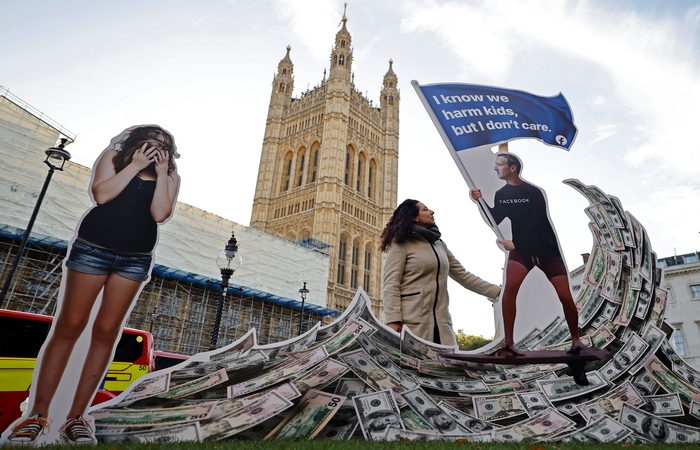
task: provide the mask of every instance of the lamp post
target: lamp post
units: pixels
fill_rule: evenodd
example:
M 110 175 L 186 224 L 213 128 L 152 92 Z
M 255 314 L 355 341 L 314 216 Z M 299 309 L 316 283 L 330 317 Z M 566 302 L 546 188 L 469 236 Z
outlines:
M 229 284 L 229 281 L 235 271 L 239 268 L 242 263 L 242 258 L 238 251 L 237 241 L 233 232 L 225 248 L 217 257 L 217 265 L 220 269 L 222 281 L 221 282 L 222 291 L 219 299 L 215 321 L 213 328 L 209 350 L 213 350 L 217 348 L 219 331 L 224 302 Z
M 45 150 L 46 156 L 44 162 L 49 168 L 49 170 L 42 189 L 39 195 L 31 217 L 23 236 L 19 247 L 10 270 L 6 278 L 0 297 L 0 307 L 1 309 L 10 286 L 22 254 L 23 253 L 44 197 L 53 174 L 55 170 L 63 171 L 63 168 L 66 161 L 70 160 L 71 155 L 64 147 L 69 139 L 65 138 L 60 138 L 60 144 L 56 147 L 52 147 Z
M 299 291 L 302 300 L 298 331 L 299 336 L 302 332 L 302 325 L 304 310 L 304 305 L 306 297 L 309 292 L 309 291 L 306 287 L 306 282 L 304 282 L 303 286 Z

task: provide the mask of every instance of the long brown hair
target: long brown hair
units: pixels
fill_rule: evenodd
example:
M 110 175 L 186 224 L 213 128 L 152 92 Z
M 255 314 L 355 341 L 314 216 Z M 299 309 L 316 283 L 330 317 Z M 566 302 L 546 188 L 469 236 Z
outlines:
M 393 243 L 404 243 L 412 234 L 412 230 L 414 222 L 414 218 L 418 215 L 419 211 L 418 205 L 419 201 L 412 199 L 406 199 L 397 207 L 382 233 L 381 238 L 380 250 L 385 251 Z
M 130 131 L 123 140 L 119 143 L 121 148 L 114 157 L 112 161 L 117 173 L 131 163 L 134 153 L 145 143 L 158 146 L 167 151 L 168 155 L 168 174 L 171 174 L 175 169 L 174 159 L 180 157 L 175 148 L 174 137 L 157 125 L 136 127 Z M 155 170 L 152 164 L 147 169 L 155 174 Z

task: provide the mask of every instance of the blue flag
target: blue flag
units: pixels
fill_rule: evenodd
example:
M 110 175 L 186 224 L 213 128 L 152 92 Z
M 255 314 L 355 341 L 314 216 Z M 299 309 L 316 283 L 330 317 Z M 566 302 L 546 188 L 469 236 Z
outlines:
M 488 145 L 494 145 L 521 138 L 535 138 L 546 144 L 568 150 L 575 140 L 577 132 L 569 104 L 561 93 L 553 97 L 541 97 L 522 91 L 470 84 L 449 83 L 421 85 L 415 79 L 412 83 L 443 137 L 449 140 L 455 151 Z

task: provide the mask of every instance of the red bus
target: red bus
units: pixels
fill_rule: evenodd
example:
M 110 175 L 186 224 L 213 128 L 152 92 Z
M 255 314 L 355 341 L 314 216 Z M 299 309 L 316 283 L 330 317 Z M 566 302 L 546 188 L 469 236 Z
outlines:
M 0 309 L 0 433 L 15 420 L 21 416 L 20 404 L 28 398 L 37 356 L 48 334 L 53 317 L 43 315 Z M 114 357 L 100 389 L 94 399 L 93 404 L 100 403 L 116 396 L 137 379 L 155 369 L 155 364 L 152 334 L 146 331 L 125 328 L 117 345 Z M 189 358 L 181 354 L 183 360 Z

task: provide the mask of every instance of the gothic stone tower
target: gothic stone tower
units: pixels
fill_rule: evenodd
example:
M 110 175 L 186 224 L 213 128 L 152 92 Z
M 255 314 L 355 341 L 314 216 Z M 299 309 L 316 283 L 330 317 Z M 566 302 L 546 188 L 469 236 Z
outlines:
M 381 298 L 381 280 L 383 256 L 378 248 L 381 232 L 396 206 L 397 194 L 399 124 L 399 91 L 391 60 L 383 81 L 378 109 L 355 88 L 352 70 L 353 51 L 344 13 L 341 30 L 337 34 L 330 58 L 330 74 L 319 85 L 301 94 L 300 98 L 292 97 L 294 83 L 290 47 L 280 63 L 274 77 L 251 218 L 251 227 L 307 244 L 331 255 L 327 307 L 342 311 L 347 307 L 358 287 L 363 287 L 371 297 L 375 314 L 383 317 Z

